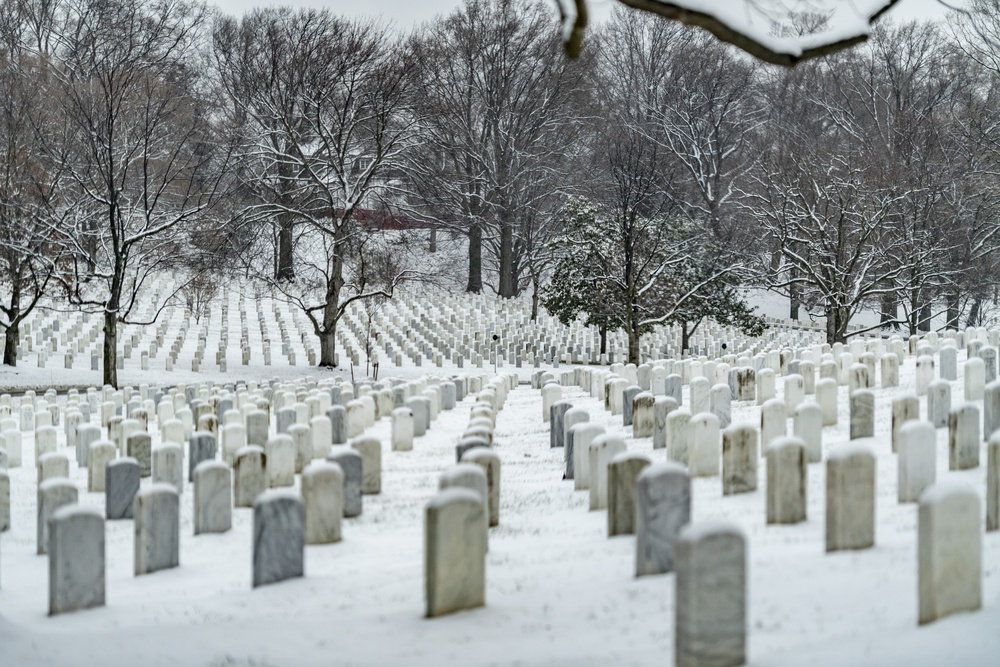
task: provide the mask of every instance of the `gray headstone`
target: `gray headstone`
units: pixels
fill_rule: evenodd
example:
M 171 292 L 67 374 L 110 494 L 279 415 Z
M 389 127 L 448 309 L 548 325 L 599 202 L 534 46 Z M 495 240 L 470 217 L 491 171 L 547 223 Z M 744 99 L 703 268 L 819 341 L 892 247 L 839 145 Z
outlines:
M 179 566 L 179 495 L 173 485 L 162 483 L 154 483 L 136 493 L 134 507 L 135 535 L 134 558 L 134 574 L 138 576 Z
M 363 467 L 361 454 L 352 448 L 340 446 L 342 447 L 333 447 L 326 460 L 339 465 L 343 473 L 343 486 L 344 492 L 343 515 L 348 518 L 361 515 L 363 507 L 362 493 L 363 475 Z
M 304 504 L 296 492 L 288 489 L 274 489 L 263 492 L 254 502 L 253 541 L 253 587 L 269 584 L 304 576 L 305 514 Z
M 659 574 L 673 571 L 675 564 L 675 547 L 681 528 L 689 523 L 691 514 L 691 488 L 690 477 L 685 468 L 675 463 L 667 462 L 652 465 L 644 469 L 636 481 L 636 576 Z
M 108 462 L 105 471 L 105 498 L 106 516 L 107 520 L 128 519 L 133 518 L 133 502 L 140 485 L 140 470 L 138 462 L 132 457 L 124 457 Z
M 193 511 L 194 534 L 211 533 L 223 533 L 230 530 L 232 523 L 232 485 L 230 468 L 222 462 L 211 460 L 204 460 L 195 467 L 192 477 L 194 487 L 193 496 L 194 513 Z
M 105 605 L 105 527 L 104 520 L 96 509 L 83 507 L 74 504 L 61 507 L 53 513 L 48 523 L 49 585 L 49 615 L 51 616 Z

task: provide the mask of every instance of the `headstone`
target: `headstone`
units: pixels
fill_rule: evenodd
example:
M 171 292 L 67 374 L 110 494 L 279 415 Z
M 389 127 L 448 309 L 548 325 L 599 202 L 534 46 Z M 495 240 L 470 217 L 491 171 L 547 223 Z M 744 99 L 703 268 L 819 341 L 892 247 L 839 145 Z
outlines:
M 179 444 L 169 442 L 154 448 L 152 456 L 152 481 L 167 483 L 175 487 L 179 494 L 183 493 L 184 476 L 183 469 L 183 450 Z
M 850 393 L 850 440 L 874 437 L 875 407 L 875 394 L 869 389 L 860 389 Z
M 589 490 L 591 479 L 589 464 L 589 448 L 595 438 L 605 433 L 605 426 L 590 422 L 577 425 L 571 428 L 573 435 L 573 445 L 572 449 L 574 490 Z
M 589 496 L 591 510 L 605 509 L 607 505 L 607 467 L 610 461 L 618 454 L 627 450 L 624 441 L 619 435 L 604 434 L 597 437 L 591 442 L 589 450 L 589 471 L 590 475 Z
M 272 488 L 290 486 L 294 485 L 295 473 L 296 447 L 291 437 L 284 434 L 277 434 L 268 438 L 265 448 L 266 458 L 266 471 L 268 487 Z
M 936 479 L 936 432 L 933 426 L 928 422 L 917 420 L 910 420 L 900 427 L 898 437 L 898 458 L 897 462 L 898 480 L 897 491 L 899 503 L 917 502 L 923 491 L 935 483 Z
M 834 448 L 827 460 L 826 487 L 826 552 L 868 548 L 875 544 L 876 468 L 876 456 L 869 446 L 859 443 L 854 443 Z
M 391 447 L 392 451 L 411 451 L 413 448 L 414 430 L 414 418 L 412 410 L 406 407 L 392 409 L 391 416 Z
M 78 489 L 69 479 L 61 478 L 46 480 L 38 486 L 37 495 L 37 529 L 36 538 L 37 554 L 48 554 L 49 536 L 49 520 L 60 507 L 78 503 Z
M 964 385 L 964 400 L 969 401 L 982 400 L 984 395 L 985 383 L 985 369 L 983 360 L 977 357 L 973 357 L 966 360 L 964 367 L 965 376 Z
M 766 452 L 767 460 L 767 524 L 791 524 L 806 521 L 807 495 L 807 465 L 804 442 L 794 437 L 784 437 L 773 442 Z
M 230 530 L 232 523 L 232 485 L 230 468 L 224 463 L 214 460 L 204 460 L 197 465 L 192 473 L 193 491 L 193 512 L 194 534 L 211 533 L 224 533 Z
M 125 451 L 127 457 L 135 459 L 140 468 L 140 473 L 141 477 L 150 477 L 152 473 L 152 444 L 151 437 L 146 432 L 137 432 L 127 436 Z
M 204 461 L 208 461 L 215 460 L 216 454 L 216 438 L 212 433 L 205 431 L 195 431 L 189 441 L 189 452 L 188 461 L 189 465 L 188 476 L 189 481 L 193 481 L 193 473 L 198 464 Z
M 691 415 L 689 411 L 681 407 L 667 414 L 666 423 L 666 434 L 667 458 L 688 465 L 689 436 Z
M 949 412 L 948 416 L 949 438 L 949 470 L 963 470 L 979 467 L 981 437 L 980 432 L 980 423 L 978 407 L 971 403 L 964 403 Z
M 247 445 L 234 453 L 233 465 L 234 507 L 252 507 L 256 498 L 268 488 L 266 469 L 266 455 L 264 449 L 257 445 Z
M 10 530 L 11 526 L 10 479 L 8 471 L 0 467 L 0 533 Z
M 551 414 L 550 410 L 552 405 L 561 399 L 562 391 L 558 384 L 550 384 L 543 387 L 541 391 L 542 401 L 542 414 L 543 422 L 548 422 Z
M 984 421 L 983 434 L 984 440 L 989 440 L 993 433 L 1000 429 L 1000 381 L 996 381 L 986 386 L 984 392 Z
M 987 483 L 986 502 L 987 506 L 986 521 L 986 531 L 1000 531 L 1000 433 L 995 433 L 990 436 L 987 446 Z
M 105 602 L 105 527 L 104 520 L 96 509 L 70 504 L 55 511 L 48 522 L 49 586 L 49 616 L 103 606 Z
M 936 428 L 942 428 L 948 426 L 948 415 L 951 409 L 951 384 L 944 380 L 935 380 L 930 382 L 926 390 L 927 400 L 927 420 L 933 424 Z
M 334 405 L 326 411 L 326 415 L 331 423 L 332 445 L 339 445 L 346 444 L 347 440 L 346 417 L 346 409 L 341 405 Z
M 763 404 L 760 409 L 761 441 L 762 455 L 766 450 L 771 442 L 787 435 L 787 409 L 784 401 L 777 399 L 770 399 Z
M 746 663 L 747 602 L 746 583 L 746 538 L 738 527 L 724 523 L 710 523 L 703 525 L 690 524 L 682 530 L 676 544 L 675 623 L 675 666 L 680 667 L 735 667 Z
M 270 489 L 260 494 L 254 502 L 252 573 L 252 587 L 256 587 L 304 576 L 305 514 L 304 503 L 292 489 Z
M 757 490 L 758 475 L 757 471 L 758 443 L 757 429 L 751 424 L 733 424 L 722 432 L 722 485 L 723 495 L 730 495 L 751 492 Z
M 955 382 L 958 378 L 957 373 L 957 351 L 955 347 L 949 346 L 945 346 L 940 349 L 939 354 L 939 374 L 941 379 Z
M 701 413 L 693 417 L 690 422 L 690 437 L 688 456 L 688 464 L 691 475 L 695 477 L 704 476 L 714 476 L 719 474 L 720 446 L 720 426 L 718 418 L 710 413 Z
M 139 490 L 135 497 L 134 511 L 135 531 L 134 560 L 134 574 L 138 576 L 179 566 L 179 496 L 172 484 L 154 483 L 149 487 Z
M 138 462 L 134 458 L 124 457 L 107 462 L 105 470 L 105 497 L 106 519 L 110 520 L 127 519 L 133 518 L 133 503 L 140 486 L 140 470 Z
M 487 477 L 488 489 L 487 509 L 489 516 L 489 526 L 493 527 L 499 525 L 500 509 L 500 460 L 495 452 L 487 448 L 474 448 L 464 453 L 461 462 L 475 464 L 482 467 Z
M 632 403 L 632 416 L 633 438 L 648 438 L 654 436 L 655 424 L 655 404 L 656 398 L 651 392 L 641 392 L 634 396 Z
M 67 455 L 61 452 L 51 452 L 43 455 L 37 460 L 37 480 L 39 484 L 50 479 L 69 477 L 69 461 Z
M 654 420 L 653 443 L 653 449 L 667 449 L 667 416 L 678 407 L 676 402 L 673 398 L 665 396 L 656 396 L 654 403 Z
M 562 447 L 564 438 L 564 417 L 567 411 L 573 407 L 570 402 L 563 400 L 558 400 L 550 406 L 550 416 L 548 420 L 550 433 L 550 448 Z
M 338 465 L 325 461 L 313 461 L 302 471 L 301 484 L 305 515 L 305 544 L 326 544 L 341 541 L 341 528 L 343 513 L 344 489 L 344 477 L 343 472 Z
M 359 516 L 362 512 L 363 507 L 362 490 L 362 458 L 360 453 L 351 447 L 343 446 L 337 446 L 332 448 L 326 460 L 339 465 L 343 474 L 343 487 L 344 491 L 343 508 L 343 517 L 348 518 Z
M 926 624 L 957 612 L 979 610 L 982 605 L 982 545 L 980 503 L 978 495 L 972 487 L 955 482 L 937 484 L 925 490 L 920 499 L 918 519 L 918 590 L 919 624 Z
M 899 367 L 900 359 L 895 353 L 888 353 L 881 356 L 881 376 L 882 380 L 881 385 L 884 388 L 891 388 L 899 386 Z
M 930 384 L 934 379 L 934 361 L 932 357 L 928 356 L 920 356 L 916 362 L 916 372 L 915 379 L 917 396 L 922 396 L 926 395 Z
M 425 508 L 425 533 L 424 548 L 426 617 L 435 617 L 456 611 L 485 606 L 485 553 L 483 540 L 471 532 L 482 523 L 482 516 L 485 511 L 481 497 L 474 490 L 462 488 L 450 488 L 440 492 L 429 501 Z
M 892 417 L 892 451 L 897 452 L 898 439 L 900 431 L 905 422 L 919 419 L 919 400 L 914 394 L 907 394 L 892 399 L 891 407 Z
M 710 412 L 718 418 L 720 423 L 720 428 L 727 428 L 731 423 L 731 391 L 727 384 L 720 383 L 714 385 L 710 391 Z
M 636 501 L 636 481 L 640 473 L 652 463 L 646 455 L 635 452 L 623 452 L 618 454 L 608 463 L 607 515 L 608 537 L 635 533 Z
M 838 419 L 838 386 L 836 381 L 828 378 L 817 381 L 815 397 L 817 402 L 821 409 L 823 418 L 823 426 L 836 426 Z
M 664 462 L 648 466 L 640 474 L 636 481 L 635 502 L 636 562 L 636 576 L 654 575 L 673 571 L 675 566 L 675 546 L 682 528 L 690 522 L 691 512 L 691 480 L 686 470 L 676 463 Z
M 352 440 L 349 445 L 361 455 L 362 463 L 362 494 L 381 494 L 382 453 L 380 439 L 372 437 L 359 437 Z
M 480 498 L 484 508 L 482 515 L 481 530 L 484 552 L 488 550 L 488 533 L 489 529 L 488 500 L 489 495 L 487 478 L 483 467 L 472 463 L 460 463 L 445 470 L 439 477 L 439 490 L 444 490 L 450 488 L 464 488 L 474 491 Z

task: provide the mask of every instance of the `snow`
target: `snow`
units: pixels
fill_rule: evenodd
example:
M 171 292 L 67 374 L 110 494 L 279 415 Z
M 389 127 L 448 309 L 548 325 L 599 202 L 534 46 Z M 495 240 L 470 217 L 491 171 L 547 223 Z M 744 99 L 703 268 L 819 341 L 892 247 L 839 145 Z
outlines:
M 0 537 L 0 665 L 210 666 L 407 665 L 671 665 L 674 657 L 674 574 L 634 578 L 635 539 L 629 535 L 609 539 L 604 511 L 588 511 L 588 495 L 563 478 L 564 450 L 549 448 L 548 426 L 540 417 L 541 392 L 522 385 L 511 392 L 496 421 L 496 452 L 501 460 L 500 526 L 490 530 L 486 607 L 435 619 L 423 619 L 423 526 L 425 505 L 437 494 L 439 474 L 454 464 L 454 446 L 469 420 L 470 397 L 440 416 L 409 453 L 389 450 L 390 420 L 381 419 L 365 433 L 383 441 L 383 493 L 365 497 L 362 516 L 344 520 L 342 543 L 306 547 L 304 578 L 251 589 L 252 508 L 235 508 L 230 533 L 193 536 L 192 485 L 186 482 L 182 499 L 180 567 L 138 577 L 133 574 L 133 522 L 107 522 L 107 607 L 47 618 L 47 558 L 35 554 L 36 477 L 32 433 L 24 433 L 24 466 L 10 470 L 13 529 Z M 719 477 L 692 479 L 692 531 L 704 531 L 720 520 L 738 527 L 747 538 L 749 665 L 996 665 L 1000 642 L 1000 532 L 983 534 L 983 609 L 917 627 L 917 505 L 896 503 L 896 462 L 891 450 L 891 399 L 913 391 L 915 362 L 910 356 L 900 368 L 900 388 L 876 389 L 876 438 L 864 441 L 877 455 L 876 547 L 826 555 L 824 537 L 825 463 L 808 466 L 808 521 L 787 527 L 765 525 L 766 459 L 761 459 L 757 492 L 723 497 Z M 637 439 L 595 399 L 576 387 L 563 387 L 563 399 L 586 409 L 596 422 L 657 463 L 665 461 L 664 450 L 652 450 L 651 438 Z M 947 429 L 937 429 L 938 481 L 972 490 L 983 502 L 986 468 L 948 471 Z M 839 387 L 838 426 L 823 428 L 825 457 L 849 442 L 848 387 Z M 103 511 L 103 494 L 86 492 L 86 471 L 71 465 L 71 478 L 80 490 L 80 505 Z M 759 406 L 733 401 L 733 422 L 759 424 Z M 48 369 L 22 369 L 24 386 L 50 383 Z M 963 350 L 959 352 L 959 377 L 951 389 L 956 404 L 964 398 Z M 277 369 L 253 366 L 241 370 L 262 379 L 277 375 Z M 287 369 L 286 377 L 330 375 L 299 367 Z M 228 375 L 201 373 L 197 380 L 231 381 Z M 177 376 L 160 372 L 158 381 L 174 381 Z
M 737 2 L 720 2 L 716 0 L 651 0 L 657 3 L 711 16 L 733 31 L 746 36 L 775 52 L 799 56 L 804 50 L 861 36 L 867 36 L 870 30 L 870 17 L 892 3 L 892 0 L 800 0 L 794 3 L 783 0 L 745 0 Z M 829 16 L 826 28 L 817 34 L 794 38 L 778 36 L 774 31 L 774 25 L 786 25 L 789 21 L 789 15 L 794 12 L 807 12 Z

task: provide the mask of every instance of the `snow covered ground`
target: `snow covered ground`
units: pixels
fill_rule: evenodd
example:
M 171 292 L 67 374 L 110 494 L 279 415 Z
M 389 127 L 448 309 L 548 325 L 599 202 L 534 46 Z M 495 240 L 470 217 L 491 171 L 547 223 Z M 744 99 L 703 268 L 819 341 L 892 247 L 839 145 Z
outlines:
M 487 567 L 487 607 L 430 620 L 423 618 L 423 505 L 436 492 L 438 475 L 454 463 L 454 445 L 467 422 L 471 398 L 440 417 L 409 453 L 388 450 L 389 422 L 384 418 L 367 431 L 383 440 L 383 493 L 365 497 L 362 516 L 345 520 L 341 544 L 306 547 L 305 578 L 251 589 L 251 509 L 236 509 L 230 533 L 193 536 L 191 484 L 182 495 L 180 568 L 133 577 L 133 521 L 107 521 L 107 607 L 47 618 L 47 557 L 35 555 L 36 485 L 32 434 L 25 434 L 23 467 L 11 469 L 13 529 L 0 538 L 0 664 L 7 665 L 219 665 L 668 665 L 673 663 L 674 574 L 634 578 L 635 537 L 607 538 L 605 511 L 588 511 L 587 494 L 563 479 L 563 450 L 550 448 L 539 392 L 523 385 L 511 392 L 496 425 L 496 450 L 502 461 L 501 525 L 491 530 Z M 723 498 L 719 477 L 693 480 L 693 520 L 728 519 L 741 525 L 748 538 L 748 654 L 751 665 L 997 665 L 1000 648 L 1000 533 L 983 534 L 983 610 L 917 627 L 916 506 L 896 503 L 896 458 L 890 449 L 890 400 L 914 386 L 914 359 L 908 357 L 901 370 L 902 389 L 877 389 L 877 545 L 868 551 L 824 553 L 824 464 L 809 465 L 808 521 L 794 526 L 765 526 L 765 465 L 762 459 L 758 492 Z M 563 397 L 588 410 L 592 420 L 626 436 L 629 449 L 665 459 L 648 438 L 639 439 L 578 387 L 569 387 Z M 984 495 L 986 468 L 948 472 L 946 428 L 938 431 L 938 479 L 962 480 Z M 848 440 L 847 388 L 841 388 L 839 426 L 823 429 L 825 453 Z M 70 464 L 82 504 L 103 510 L 104 494 L 86 492 L 86 471 Z M 759 421 L 757 405 L 733 402 L 734 421 Z M 952 385 L 954 404 L 962 400 L 963 377 Z M 258 368 L 263 378 L 273 375 L 272 369 Z

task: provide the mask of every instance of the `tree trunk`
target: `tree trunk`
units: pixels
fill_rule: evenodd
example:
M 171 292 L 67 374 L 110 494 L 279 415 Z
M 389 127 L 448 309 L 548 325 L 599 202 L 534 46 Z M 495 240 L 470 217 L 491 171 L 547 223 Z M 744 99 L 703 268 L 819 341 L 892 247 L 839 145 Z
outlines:
M 599 352 L 602 356 L 607 354 L 607 344 L 608 332 L 606 327 L 602 326 L 599 328 L 600 344 L 600 348 Z
M 17 351 L 19 343 L 19 330 L 20 320 L 16 312 L 13 318 L 5 333 L 5 341 L 3 357 L 3 365 L 10 366 L 16 366 L 17 358 Z
M 428 253 L 437 253 L 437 227 L 431 227 L 429 232 Z
M 682 345 L 681 344 L 682 355 L 689 351 L 690 347 L 690 336 L 692 332 L 688 330 L 688 323 L 685 321 L 681 323 Z
M 917 330 L 920 332 L 929 332 L 931 329 L 932 305 L 930 301 L 928 301 L 921 305 L 919 312 L 919 318 L 917 324 Z
M 898 305 L 895 296 L 887 294 L 880 297 L 880 324 L 884 326 L 890 326 L 894 329 L 898 329 L 897 316 Z
M 537 322 L 540 297 L 539 292 L 539 280 L 537 275 L 532 275 L 532 302 L 530 320 L 533 322 Z
M 472 293 L 482 293 L 482 230 L 478 223 L 471 226 L 468 233 L 469 241 L 468 256 L 469 256 L 468 279 L 466 291 Z
M 321 352 L 319 366 L 331 368 L 336 366 L 336 339 L 335 335 L 340 314 L 340 295 L 344 285 L 343 272 L 343 253 L 346 249 L 343 242 L 338 241 L 333 247 L 333 256 L 330 260 L 330 268 L 323 314 L 323 323 L 316 333 L 320 340 Z
M 640 336 L 635 326 L 628 326 L 628 363 L 639 365 L 640 361 L 639 357 L 640 355 L 639 346 L 640 340 Z
M 117 307 L 112 310 L 106 310 L 104 314 L 103 368 L 103 383 L 118 389 L 117 368 L 117 326 L 118 322 Z M 109 303 L 109 308 L 113 305 Z
M 827 343 L 831 345 L 835 343 L 845 343 L 847 338 L 846 333 L 849 320 L 849 314 L 846 308 L 834 306 L 827 306 L 825 310 L 827 335 Z
M 509 221 L 503 220 L 500 226 L 499 271 L 499 295 L 503 298 L 513 298 L 517 293 L 514 267 L 513 244 L 513 226 Z
M 966 326 L 978 326 L 979 315 L 982 301 L 980 297 L 976 297 L 971 305 L 969 314 L 966 322 Z
M 957 330 L 959 327 L 960 321 L 959 298 L 957 294 L 949 294 L 946 298 L 946 306 L 947 310 L 946 315 L 947 323 L 946 325 L 948 329 Z
M 293 231 L 294 225 L 289 214 L 284 213 L 279 215 L 279 223 L 278 254 L 277 268 L 275 278 L 279 281 L 288 281 L 293 279 L 295 274 L 293 263 Z
M 336 321 L 331 329 L 319 333 L 320 347 L 321 352 L 319 366 L 332 368 L 337 366 L 336 361 Z
M 800 292 L 801 288 L 799 284 L 794 282 L 789 285 L 789 318 L 792 320 L 799 320 L 800 304 Z M 794 268 L 791 269 L 792 275 L 794 278 L 796 272 Z

